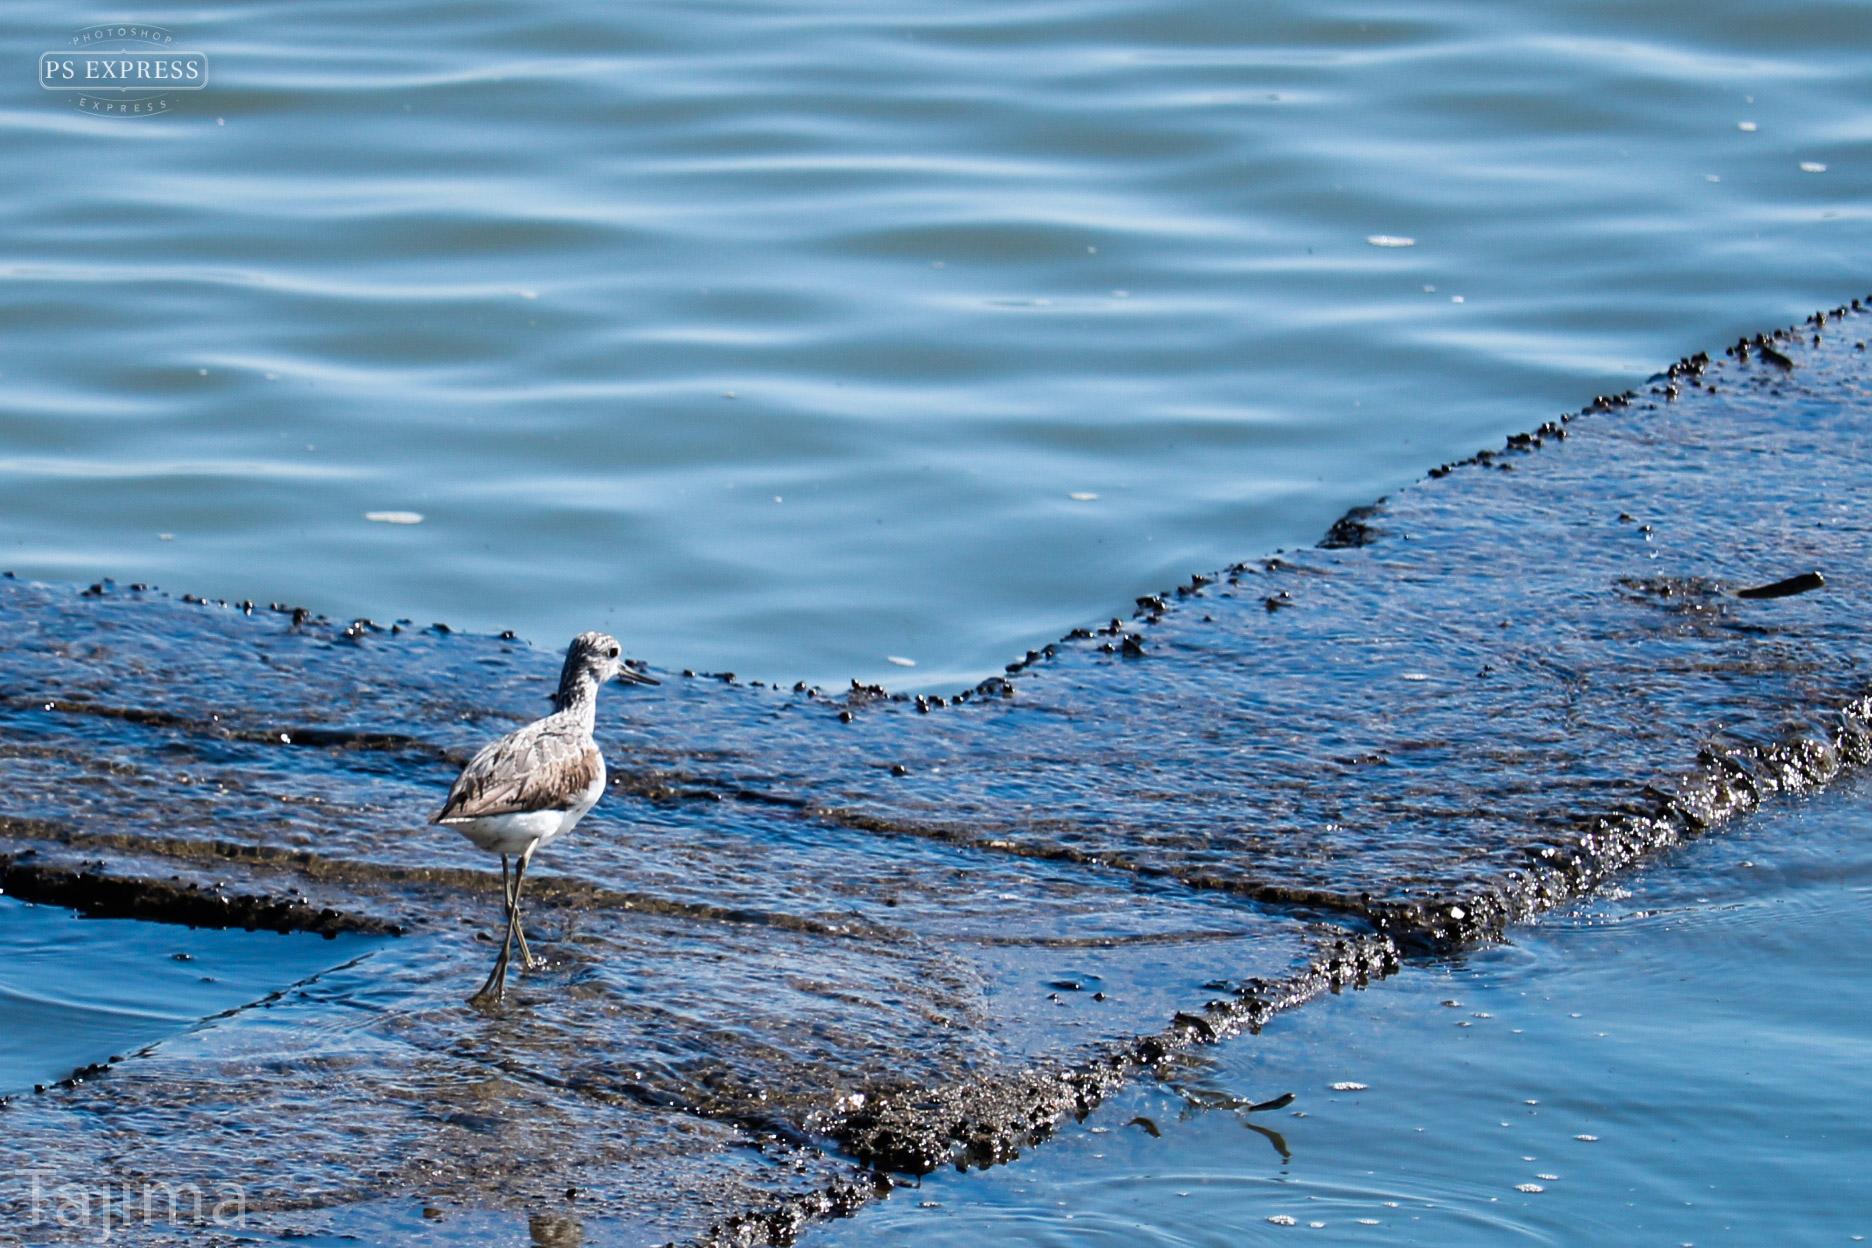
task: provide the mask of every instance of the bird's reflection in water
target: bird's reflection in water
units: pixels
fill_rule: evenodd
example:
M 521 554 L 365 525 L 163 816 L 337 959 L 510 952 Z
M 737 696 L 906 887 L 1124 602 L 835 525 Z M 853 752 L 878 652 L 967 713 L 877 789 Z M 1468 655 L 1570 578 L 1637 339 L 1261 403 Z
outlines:
M 561 1215 L 530 1215 L 529 1220 L 530 1243 L 538 1248 L 581 1248 L 583 1241 L 583 1225 L 577 1218 Z
M 1245 1128 L 1267 1139 L 1284 1163 L 1292 1161 L 1292 1154 L 1285 1138 L 1280 1132 L 1253 1122 L 1248 1115 L 1285 1108 L 1296 1099 L 1291 1091 L 1264 1102 L 1252 1102 L 1225 1091 L 1192 1082 L 1171 1084 L 1171 1089 L 1183 1100 L 1185 1107 L 1180 1117 L 1187 1118 L 1201 1111 L 1222 1111 L 1234 1113 Z M 1151 1134 L 1155 1135 L 1159 1132 L 1152 1125 Z
M 1252 1122 L 1243 1114 L 1239 1119 L 1245 1128 L 1266 1138 L 1271 1144 L 1284 1162 L 1292 1161 L 1292 1154 L 1283 1135 L 1279 1132 Z

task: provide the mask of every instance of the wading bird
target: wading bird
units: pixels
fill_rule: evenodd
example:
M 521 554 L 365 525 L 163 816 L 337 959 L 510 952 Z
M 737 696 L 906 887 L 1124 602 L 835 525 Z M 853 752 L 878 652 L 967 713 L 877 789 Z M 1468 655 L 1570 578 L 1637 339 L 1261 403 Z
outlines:
M 517 939 L 524 969 L 536 964 L 527 946 L 522 925 L 519 897 L 533 853 L 577 824 L 600 798 L 606 783 L 606 766 L 593 738 L 598 687 L 614 677 L 627 682 L 653 685 L 659 682 L 624 665 L 618 641 L 601 632 L 585 632 L 573 639 L 566 652 L 553 713 L 487 745 L 467 764 L 432 823 L 455 829 L 481 850 L 501 856 L 507 930 L 495 966 L 470 1004 L 497 1004 L 504 998 L 505 978 L 513 945 Z M 508 857 L 518 858 L 509 883 Z

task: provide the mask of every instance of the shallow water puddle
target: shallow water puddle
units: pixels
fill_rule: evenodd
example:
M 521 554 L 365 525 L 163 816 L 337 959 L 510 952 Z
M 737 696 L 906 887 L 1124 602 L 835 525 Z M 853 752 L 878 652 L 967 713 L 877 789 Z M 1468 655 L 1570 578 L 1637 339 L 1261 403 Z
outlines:
M 328 939 L 316 935 L 198 929 L 126 919 L 91 919 L 59 907 L 26 904 L 0 896 L 0 1096 L 68 1077 L 74 1069 L 124 1056 L 183 1031 L 205 1019 L 237 1009 L 357 956 L 377 941 L 355 935 Z

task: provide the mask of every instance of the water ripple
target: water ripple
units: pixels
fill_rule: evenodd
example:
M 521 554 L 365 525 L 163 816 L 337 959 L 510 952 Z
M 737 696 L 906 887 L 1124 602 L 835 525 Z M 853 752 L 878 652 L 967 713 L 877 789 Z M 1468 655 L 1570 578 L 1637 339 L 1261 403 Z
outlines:
M 1343 508 L 1595 393 L 1625 388 L 1671 358 L 1864 291 L 1872 69 L 1857 5 L 1825 0 L 1780 23 L 1737 0 L 1558 10 L 1536 5 L 1162 5 L 1066 0 L 1021 6 L 710 3 L 664 12 L 602 5 L 259 3 L 203 11 L 178 27 L 214 59 L 215 81 L 170 117 L 116 125 L 37 98 L 0 110 L 12 136 L 0 313 L 11 343 L 0 415 L 0 485 L 30 504 L 0 516 L 7 565 L 32 576 L 170 576 L 179 588 L 239 597 L 273 593 L 338 613 L 409 614 L 551 639 L 606 619 L 648 657 L 788 678 L 888 677 L 882 655 L 918 653 L 930 670 L 981 676 L 1015 651 L 1199 567 L 1314 539 Z M 388 506 L 434 516 L 423 543 L 385 550 L 341 520 Z M 60 5 L 10 5 L 0 33 L 22 60 L 70 26 Z M 81 511 L 47 500 L 77 463 L 115 480 Z M 627 538 L 633 553 L 601 587 L 587 571 Z M 1052 505 L 1094 480 L 1097 513 Z M 501 601 L 486 587 L 519 577 L 533 588 Z M 965 504 L 970 524 L 931 518 Z

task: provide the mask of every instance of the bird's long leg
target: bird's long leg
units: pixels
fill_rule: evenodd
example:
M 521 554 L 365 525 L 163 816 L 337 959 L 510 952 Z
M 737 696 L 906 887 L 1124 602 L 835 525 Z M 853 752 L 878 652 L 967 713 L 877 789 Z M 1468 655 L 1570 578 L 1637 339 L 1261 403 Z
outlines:
M 531 971 L 539 964 L 531 954 L 525 937 L 523 924 L 519 924 L 516 931 L 518 947 L 522 960 L 523 969 Z M 502 853 L 503 890 L 510 913 L 516 904 L 516 891 L 509 879 L 507 855 Z
M 503 999 L 505 975 L 513 942 L 515 929 L 513 908 L 510 904 L 507 908 L 507 930 L 503 944 L 493 969 L 481 988 L 468 1000 L 471 1005 L 484 1006 L 497 1004 Z
M 524 851 L 517 862 L 511 903 L 513 915 L 513 926 L 522 960 L 523 969 L 531 971 L 539 964 L 530 953 L 524 933 L 524 923 L 519 904 L 520 891 L 524 875 L 530 863 L 531 855 L 537 846 L 537 841 Z
M 532 850 L 530 845 L 520 858 L 514 878 L 512 892 L 506 891 L 506 856 L 503 854 L 503 876 L 507 929 L 501 951 L 487 980 L 470 1000 L 470 1005 L 495 1005 L 503 1000 L 506 973 L 518 928 L 518 903 L 520 888 Z

